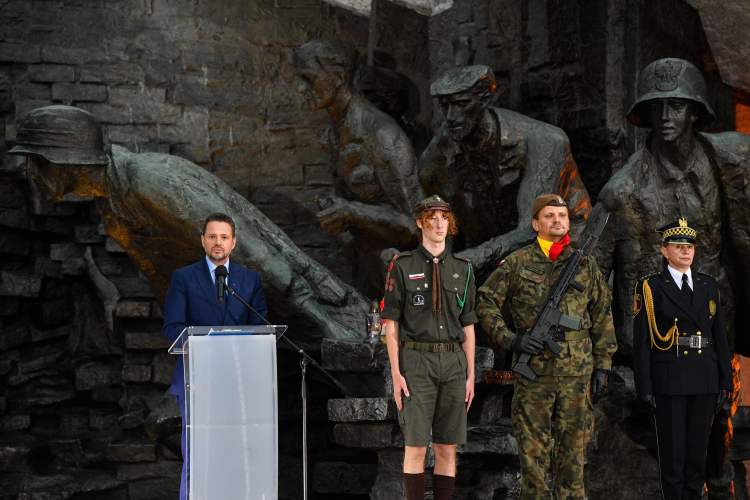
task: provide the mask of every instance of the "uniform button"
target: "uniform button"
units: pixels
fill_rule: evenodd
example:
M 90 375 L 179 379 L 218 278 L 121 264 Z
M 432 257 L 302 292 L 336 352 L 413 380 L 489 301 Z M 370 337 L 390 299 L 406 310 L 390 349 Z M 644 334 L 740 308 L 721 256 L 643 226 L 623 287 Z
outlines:
M 442 326 L 438 327 L 441 329 L 444 327 Z
M 702 352 L 702 350 L 698 350 L 698 354 L 701 354 Z
M 697 335 L 700 336 L 701 334 L 700 330 L 699 332 L 698 330 Z
M 688 355 L 688 351 L 684 351 L 684 355 Z
M 686 336 L 686 333 L 684 333 L 681 335 Z
M 418 292 L 420 289 L 420 287 L 417 287 Z

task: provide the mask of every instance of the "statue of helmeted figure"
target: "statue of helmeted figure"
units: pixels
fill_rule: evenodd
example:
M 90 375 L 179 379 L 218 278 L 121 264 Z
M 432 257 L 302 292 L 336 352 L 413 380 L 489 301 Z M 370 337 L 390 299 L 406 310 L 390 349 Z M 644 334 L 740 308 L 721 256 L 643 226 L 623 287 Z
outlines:
M 488 66 L 477 65 L 452 69 L 431 84 L 430 93 L 438 99 L 444 114 L 444 120 L 436 135 L 419 160 L 419 178 L 426 191 L 439 194 L 452 205 L 461 232 L 465 235 L 467 249 L 457 255 L 471 260 L 479 272 L 486 271 L 506 255 L 534 241 L 536 234 L 532 228 L 530 207 L 537 196 L 552 193 L 562 195 L 570 211 L 570 237 L 575 242 L 585 228 L 585 220 L 591 209 L 589 197 L 572 156 L 568 138 L 561 129 L 509 110 L 491 106 L 495 85 L 494 73 Z
M 717 278 L 726 322 L 730 348 L 734 352 L 746 352 L 750 336 L 750 325 L 745 321 L 735 321 L 735 311 L 750 309 L 750 258 L 750 240 L 747 229 L 750 223 L 750 136 L 733 132 L 710 134 L 695 131 L 714 121 L 715 115 L 707 99 L 705 82 L 698 68 L 686 60 L 669 58 L 653 62 L 644 69 L 637 88 L 637 99 L 627 117 L 635 126 L 651 129 L 643 147 L 604 185 L 588 223 L 595 225 L 603 213 L 610 213 L 610 219 L 593 253 L 606 279 L 613 273 L 613 311 L 620 353 L 630 356 L 632 352 L 633 318 L 644 298 L 633 296 L 637 280 L 665 268 L 659 250 L 663 238 L 653 229 L 685 216 L 702 236 L 696 248 L 693 268 Z M 707 458 L 706 482 L 710 499 L 734 498 L 729 492 L 732 479 L 731 467 L 724 467 L 732 434 L 727 418 L 736 404 L 738 391 L 734 391 L 722 414 L 714 418 Z
M 237 262 L 260 273 L 271 310 L 282 314 L 300 316 L 319 335 L 330 338 L 360 338 L 361 319 L 370 304 L 362 296 L 300 250 L 290 238 L 249 202 L 212 174 L 185 159 L 165 154 L 152 153 L 136 154 L 116 145 L 104 152 L 101 128 L 96 118 L 84 110 L 67 106 L 50 106 L 32 110 L 20 122 L 16 145 L 9 153 L 26 156 L 28 173 L 45 197 L 59 201 L 66 192 L 95 197 L 106 233 L 125 250 L 149 281 L 158 301 L 163 305 L 173 272 L 202 258 L 204 251 L 198 241 L 206 214 L 223 212 L 234 219 L 238 234 L 237 245 L 231 256 Z
M 334 234 L 349 231 L 358 242 L 358 282 L 364 286 L 374 284 L 376 297 L 382 294 L 382 273 L 377 251 L 389 247 L 410 247 L 416 243 L 416 234 L 410 208 L 425 197 L 418 180 L 415 156 L 409 139 L 393 118 L 381 111 L 365 98 L 362 92 L 355 91 L 352 82 L 357 51 L 347 42 L 336 39 L 316 39 L 294 49 L 294 65 L 302 82 L 300 89 L 311 111 L 325 109 L 333 121 L 329 141 L 331 149 L 331 165 L 336 194 L 320 200 L 321 210 L 318 216 L 322 226 Z

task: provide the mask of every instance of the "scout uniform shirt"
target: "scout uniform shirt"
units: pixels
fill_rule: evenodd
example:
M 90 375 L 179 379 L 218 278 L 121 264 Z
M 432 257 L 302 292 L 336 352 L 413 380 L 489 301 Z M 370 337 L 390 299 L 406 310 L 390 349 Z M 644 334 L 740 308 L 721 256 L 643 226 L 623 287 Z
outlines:
M 474 276 L 468 261 L 454 257 L 446 248 L 439 256 L 441 287 L 441 318 L 432 314 L 432 279 L 433 256 L 420 244 L 415 251 L 402 253 L 391 260 L 387 274 L 384 307 L 380 317 L 393 320 L 399 323 L 399 340 L 426 343 L 464 342 L 462 327 L 478 322 L 475 310 L 475 291 Z M 465 301 L 462 309 L 459 300 Z
M 590 375 L 594 368 L 611 369 L 611 357 L 617 347 L 611 312 L 609 291 L 594 259 L 589 256 L 580 264 L 574 279 L 586 287 L 583 293 L 569 286 L 557 308 L 563 313 L 582 320 L 581 331 L 571 331 L 561 328 L 565 333 L 565 339 L 555 339 L 564 348 L 556 355 L 546 347 L 540 355 L 530 357 L 529 366 L 537 376 L 575 376 Z M 511 254 L 493 273 L 481 288 L 477 310 L 482 327 L 505 349 L 509 349 L 516 336 L 507 326 L 502 317 L 503 306 L 507 301 L 516 332 L 524 332 L 531 327 L 541 307 L 563 268 L 575 251 L 569 244 L 554 262 L 544 253 L 538 241 Z M 513 364 L 517 362 L 518 353 L 514 353 Z

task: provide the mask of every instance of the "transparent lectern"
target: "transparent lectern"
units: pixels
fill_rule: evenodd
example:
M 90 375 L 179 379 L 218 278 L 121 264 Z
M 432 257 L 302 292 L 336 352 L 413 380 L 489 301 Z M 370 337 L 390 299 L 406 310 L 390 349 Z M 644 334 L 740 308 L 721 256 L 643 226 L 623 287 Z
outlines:
M 187 491 L 189 500 L 276 500 L 278 496 L 276 348 L 276 333 L 283 334 L 287 326 L 250 325 L 239 326 L 187 327 L 170 348 L 169 353 L 182 355 L 184 361 L 187 462 Z

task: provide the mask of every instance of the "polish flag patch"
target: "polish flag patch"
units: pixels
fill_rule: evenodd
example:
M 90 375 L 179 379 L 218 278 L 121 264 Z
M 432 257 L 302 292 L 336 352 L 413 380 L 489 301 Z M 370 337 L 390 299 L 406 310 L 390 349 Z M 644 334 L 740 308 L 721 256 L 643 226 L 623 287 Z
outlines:
M 419 274 L 410 274 L 409 277 L 411 279 L 423 279 L 425 276 L 424 272 Z
M 504 265 L 505 261 L 506 260 L 502 260 L 498 265 L 500 266 Z

